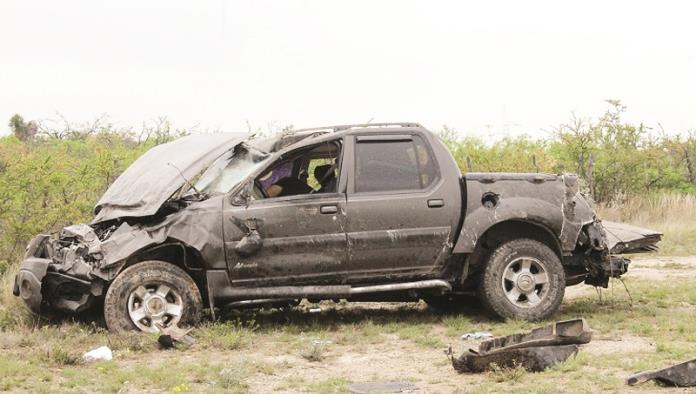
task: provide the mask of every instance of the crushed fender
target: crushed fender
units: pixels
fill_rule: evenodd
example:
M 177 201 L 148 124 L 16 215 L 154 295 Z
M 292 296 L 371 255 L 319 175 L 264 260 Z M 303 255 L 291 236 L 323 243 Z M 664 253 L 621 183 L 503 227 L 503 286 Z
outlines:
M 590 343 L 592 332 L 584 319 L 574 319 L 576 320 L 561 321 L 547 326 L 536 328 L 527 333 L 518 333 L 503 337 L 499 337 L 484 341 L 479 346 L 478 351 L 470 349 L 457 358 L 451 357 L 452 364 L 455 370 L 461 373 L 477 373 L 490 370 L 495 366 L 503 368 L 509 368 L 522 367 L 530 371 L 541 371 L 552 365 L 562 362 L 578 352 L 578 345 Z
M 632 386 L 650 380 L 654 380 L 659 383 L 667 386 L 688 387 L 696 386 L 696 359 L 692 359 L 692 360 L 659 370 L 642 372 L 633 375 L 628 378 L 626 382 L 627 384 Z

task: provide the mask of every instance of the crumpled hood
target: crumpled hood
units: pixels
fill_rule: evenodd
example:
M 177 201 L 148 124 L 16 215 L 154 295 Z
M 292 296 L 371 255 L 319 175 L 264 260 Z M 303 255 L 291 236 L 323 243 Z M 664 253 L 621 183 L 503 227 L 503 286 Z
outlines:
M 171 142 L 154 147 L 139 158 L 119 176 L 97 203 L 94 210 L 95 214 L 92 224 L 123 217 L 143 217 L 155 214 L 164 202 L 185 183 L 184 177 L 190 180 L 225 152 L 248 138 L 246 133 L 219 133 L 217 134 L 196 134 L 183 137 Z

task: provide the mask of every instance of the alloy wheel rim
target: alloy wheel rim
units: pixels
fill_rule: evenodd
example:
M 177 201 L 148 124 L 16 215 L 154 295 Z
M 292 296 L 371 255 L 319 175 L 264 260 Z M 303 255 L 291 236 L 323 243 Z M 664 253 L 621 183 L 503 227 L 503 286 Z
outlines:
M 128 314 L 132 321 L 141 331 L 148 332 L 160 332 L 159 326 L 164 327 L 176 326 L 181 319 L 183 311 L 183 303 L 181 295 L 169 286 L 162 283 L 154 283 L 156 284 L 141 285 L 131 292 L 128 299 Z
M 540 304 L 548 294 L 550 285 L 548 271 L 545 266 L 540 260 L 530 257 L 518 257 L 509 263 L 504 269 L 502 279 L 502 285 L 506 298 L 515 306 L 521 308 L 533 308 Z

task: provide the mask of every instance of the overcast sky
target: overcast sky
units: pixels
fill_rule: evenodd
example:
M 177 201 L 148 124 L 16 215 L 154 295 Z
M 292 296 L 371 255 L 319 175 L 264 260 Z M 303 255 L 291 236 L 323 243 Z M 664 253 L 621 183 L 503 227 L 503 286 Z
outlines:
M 177 126 L 234 131 L 288 124 L 300 127 L 373 121 L 417 121 L 435 130 L 446 124 L 465 134 L 529 134 L 539 136 L 574 113 L 583 116 L 600 115 L 606 107 L 604 99 L 621 99 L 628 107 L 628 119 L 673 131 L 696 129 L 696 11 L 690 2 L 649 1 L 488 1 L 221 1 L 52 1 L 3 0 L 0 4 L 0 133 L 7 132 L 7 120 L 16 112 L 28 119 L 56 119 L 57 113 L 74 122 L 90 121 L 106 112 L 117 126 L 140 125 L 143 121 L 166 115 Z

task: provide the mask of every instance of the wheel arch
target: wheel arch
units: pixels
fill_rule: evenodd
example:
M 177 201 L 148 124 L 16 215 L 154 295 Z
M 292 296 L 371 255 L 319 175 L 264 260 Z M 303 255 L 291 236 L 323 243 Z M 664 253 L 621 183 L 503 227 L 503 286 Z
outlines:
M 553 231 L 541 223 L 525 220 L 512 219 L 497 223 L 488 228 L 477 241 L 473 252 L 469 257 L 469 264 L 471 268 L 475 269 L 482 266 L 486 262 L 486 258 L 491 252 L 504 243 L 514 239 L 526 238 L 538 241 L 549 247 L 559 258 L 563 264 L 563 254 L 560 240 L 555 235 Z
M 155 260 L 165 262 L 177 266 L 186 272 L 193 280 L 196 284 L 203 298 L 205 304 L 208 302 L 204 260 L 199 251 L 182 241 L 172 238 L 167 238 L 164 242 L 157 244 L 151 244 L 133 253 L 123 260 L 114 276 L 114 278 L 127 268 L 142 262 Z
M 538 198 L 522 197 L 499 198 L 498 205 L 491 208 L 484 205 L 479 205 L 470 199 L 463 226 L 459 234 L 453 250 L 454 253 L 472 253 L 486 234 L 499 228 L 507 226 L 511 223 L 523 222 L 540 228 L 556 237 L 560 238 L 564 232 L 567 224 L 561 208 L 556 205 Z M 558 244 L 560 248 L 564 246 L 560 239 Z

